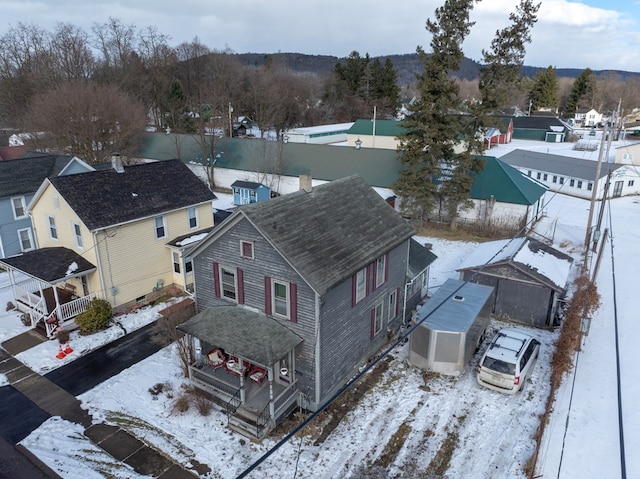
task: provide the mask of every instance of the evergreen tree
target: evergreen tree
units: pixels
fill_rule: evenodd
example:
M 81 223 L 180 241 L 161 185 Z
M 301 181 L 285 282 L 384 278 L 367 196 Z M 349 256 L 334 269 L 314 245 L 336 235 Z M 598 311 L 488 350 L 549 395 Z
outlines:
M 574 116 L 577 108 L 581 107 L 588 108 L 592 108 L 593 106 L 592 102 L 593 94 L 595 90 L 596 80 L 594 72 L 589 68 L 585 68 L 577 78 L 574 83 L 571 91 L 564 108 L 564 115 L 568 118 Z
M 450 221 L 451 227 L 455 228 L 459 209 L 470 206 L 469 194 L 474 175 L 482 170 L 483 164 L 475 155 L 482 147 L 482 140 L 476 133 L 474 120 L 457 113 L 461 102 L 459 85 L 449 74 L 458 69 L 464 57 L 461 46 L 473 25 L 469 18 L 475 0 L 446 0 L 443 6 L 435 10 L 435 21 L 427 19 L 426 28 L 432 37 L 431 44 L 432 52 L 429 56 L 419 45 L 417 52 L 423 64 L 423 71 L 417 76 L 419 99 L 411 108 L 411 113 L 404 122 L 405 132 L 401 139 L 401 158 L 402 168 L 394 189 L 401 197 L 403 213 L 410 217 L 428 220 L 438 208 Z
M 165 101 L 165 109 L 166 124 L 170 127 L 172 132 L 177 133 L 191 133 L 193 129 L 192 123 L 187 115 L 187 101 L 185 93 L 180 80 L 173 79 L 169 86 Z
M 383 65 L 377 57 L 373 62 L 371 67 L 372 75 L 372 98 L 375 102 L 381 117 L 393 119 L 401 105 L 400 96 L 400 89 L 397 83 L 397 74 L 391 60 L 388 57 Z
M 544 108 L 550 108 L 555 111 L 558 107 L 559 99 L 559 84 L 555 69 L 554 67 L 550 66 L 548 68 L 537 73 L 534 79 L 533 86 L 529 94 L 529 98 L 532 111 Z
M 488 112 L 496 113 L 507 107 L 514 87 L 518 82 L 526 51 L 525 44 L 531 42 L 531 29 L 537 21 L 537 13 L 541 3 L 534 5 L 532 0 L 521 0 L 515 11 L 508 16 L 511 22 L 510 26 L 496 32 L 489 51 L 482 50 L 484 64 L 480 69 L 480 78 L 479 85 L 483 109 Z

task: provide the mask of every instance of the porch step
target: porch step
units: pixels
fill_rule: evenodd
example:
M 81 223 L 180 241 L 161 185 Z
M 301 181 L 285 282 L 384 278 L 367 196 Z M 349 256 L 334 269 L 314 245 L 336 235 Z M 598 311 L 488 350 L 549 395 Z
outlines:
M 262 439 L 268 430 L 267 428 L 263 428 L 263 429 L 258 436 L 258 430 L 257 423 L 246 418 L 236 415 L 229 416 L 228 427 L 238 433 L 252 440 L 258 440 Z

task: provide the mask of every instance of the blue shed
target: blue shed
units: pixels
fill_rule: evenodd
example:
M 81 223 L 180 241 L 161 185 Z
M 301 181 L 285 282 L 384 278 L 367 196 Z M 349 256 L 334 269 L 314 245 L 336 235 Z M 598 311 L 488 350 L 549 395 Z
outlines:
M 231 186 L 233 193 L 233 202 L 235 206 L 265 201 L 270 199 L 271 192 L 270 188 L 260 183 L 237 180 Z

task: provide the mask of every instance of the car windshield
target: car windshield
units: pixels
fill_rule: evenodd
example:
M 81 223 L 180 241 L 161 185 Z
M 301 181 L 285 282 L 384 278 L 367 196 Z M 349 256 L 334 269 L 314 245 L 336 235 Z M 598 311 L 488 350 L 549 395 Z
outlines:
M 483 367 L 501 373 L 513 375 L 515 374 L 515 363 L 508 363 L 499 359 L 489 357 L 485 357 L 483 364 Z

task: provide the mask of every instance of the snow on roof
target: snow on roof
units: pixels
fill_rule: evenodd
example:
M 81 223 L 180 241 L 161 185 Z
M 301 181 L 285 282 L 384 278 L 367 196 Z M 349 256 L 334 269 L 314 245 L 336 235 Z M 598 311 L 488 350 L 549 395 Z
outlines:
M 562 258 L 545 249 L 525 247 L 530 245 L 531 241 L 528 238 L 526 244 L 518 251 L 513 259 L 514 261 L 528 266 L 547 278 L 560 288 L 564 288 L 568 280 L 572 264 L 571 258 Z
M 197 242 L 201 240 L 205 237 L 207 236 L 208 232 L 204 232 L 204 233 L 197 234 L 186 238 L 176 243 L 176 246 L 184 246 Z
M 339 131 L 345 131 L 349 129 L 353 124 L 353 122 L 349 122 L 347 123 L 342 123 L 325 125 L 321 125 L 310 127 L 304 127 L 294 128 L 287 131 L 287 134 L 299 134 L 306 135 L 326 133 Z
M 458 266 L 458 270 L 483 265 L 489 263 L 494 263 L 506 260 L 512 257 L 524 242 L 525 238 L 515 238 L 512 240 L 499 240 L 479 244 L 473 252 Z
M 568 280 L 572 264 L 571 258 L 550 247 L 540 247 L 541 243 L 525 236 L 511 240 L 500 240 L 479 244 L 477 248 L 459 265 L 458 270 L 478 267 L 487 264 L 493 264 L 509 260 L 526 266 L 546 278 L 559 288 L 564 288 Z

